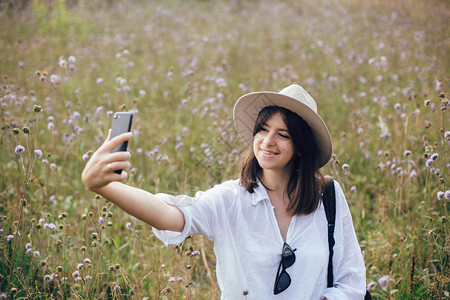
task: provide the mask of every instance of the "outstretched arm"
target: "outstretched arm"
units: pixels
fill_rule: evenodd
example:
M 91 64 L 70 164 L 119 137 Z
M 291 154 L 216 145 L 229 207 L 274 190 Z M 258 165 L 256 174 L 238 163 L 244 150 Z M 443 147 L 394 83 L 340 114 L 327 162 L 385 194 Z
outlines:
M 93 154 L 82 173 L 82 181 L 88 189 L 99 194 L 119 207 L 128 213 L 156 228 L 161 230 L 182 231 L 185 223 L 183 213 L 175 206 L 166 203 L 157 197 L 147 191 L 129 186 L 120 182 L 125 180 L 128 175 L 125 170 L 120 174 L 115 174 L 112 170 L 125 169 L 130 166 L 129 160 L 132 155 L 128 152 L 119 152 L 111 153 L 112 149 L 121 143 L 132 138 L 132 133 L 125 133 L 109 140 L 109 135 L 103 145 Z

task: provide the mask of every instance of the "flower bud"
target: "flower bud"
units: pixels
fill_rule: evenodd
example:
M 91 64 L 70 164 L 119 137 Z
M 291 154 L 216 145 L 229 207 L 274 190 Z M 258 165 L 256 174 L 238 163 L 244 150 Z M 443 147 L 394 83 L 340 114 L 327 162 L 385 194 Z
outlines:
M 42 107 L 39 105 L 34 105 L 33 108 L 34 112 L 38 113 L 42 111 Z

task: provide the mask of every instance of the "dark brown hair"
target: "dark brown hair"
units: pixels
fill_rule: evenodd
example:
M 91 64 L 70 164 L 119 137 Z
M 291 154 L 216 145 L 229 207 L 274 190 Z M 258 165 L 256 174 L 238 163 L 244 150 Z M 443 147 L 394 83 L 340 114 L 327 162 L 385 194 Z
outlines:
M 276 113 L 280 113 L 287 127 L 294 146 L 294 154 L 292 159 L 293 169 L 287 187 L 287 192 L 289 199 L 289 204 L 287 209 L 297 215 L 304 215 L 309 214 L 315 211 L 319 204 L 321 192 L 324 182 L 324 178 L 317 167 L 318 163 L 316 155 L 318 147 L 317 143 L 310 127 L 299 115 L 285 108 L 276 106 L 267 106 L 260 111 L 256 120 L 253 132 L 253 137 L 258 133 L 269 118 Z M 252 194 L 262 176 L 262 169 L 257 160 L 251 147 L 244 158 L 242 165 L 240 183 Z

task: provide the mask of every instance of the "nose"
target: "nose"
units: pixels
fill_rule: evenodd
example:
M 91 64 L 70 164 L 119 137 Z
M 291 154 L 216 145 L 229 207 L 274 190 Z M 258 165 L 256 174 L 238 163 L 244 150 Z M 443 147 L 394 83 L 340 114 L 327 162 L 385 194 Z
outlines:
M 264 142 L 263 144 L 267 146 L 271 146 L 275 145 L 275 134 L 273 133 L 268 133 L 264 138 Z

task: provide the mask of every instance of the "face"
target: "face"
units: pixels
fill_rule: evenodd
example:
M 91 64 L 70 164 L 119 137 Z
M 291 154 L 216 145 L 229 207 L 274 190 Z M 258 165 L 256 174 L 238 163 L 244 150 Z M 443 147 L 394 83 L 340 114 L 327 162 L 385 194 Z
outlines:
M 294 153 L 294 146 L 287 127 L 280 113 L 275 113 L 264 123 L 260 131 L 258 131 L 254 137 L 253 144 L 253 150 L 256 158 L 263 171 L 270 170 L 280 172 L 290 172 L 292 167 L 290 163 Z

